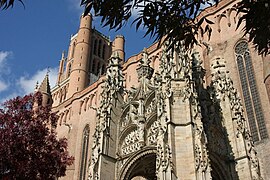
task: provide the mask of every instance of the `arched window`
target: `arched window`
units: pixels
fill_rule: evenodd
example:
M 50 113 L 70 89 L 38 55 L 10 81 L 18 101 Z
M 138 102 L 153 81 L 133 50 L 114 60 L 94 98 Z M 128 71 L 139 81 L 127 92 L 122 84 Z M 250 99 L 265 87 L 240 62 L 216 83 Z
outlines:
M 92 66 L 92 73 L 94 74 L 95 73 L 96 65 L 96 61 L 97 60 L 93 59 Z
M 103 48 L 102 57 L 104 60 L 105 57 L 106 47 L 104 43 Z
M 102 46 L 102 42 L 103 41 L 99 40 L 98 49 L 98 56 L 101 57 L 101 53 L 102 49 L 101 50 Z
M 235 50 L 236 58 L 240 79 L 244 101 L 248 119 L 248 121 L 251 133 L 252 136 L 254 141 L 258 141 L 268 137 L 268 136 L 265 124 L 264 115 L 263 115 L 261 103 L 256 83 L 256 81 L 253 67 L 249 49 L 248 47 L 248 43 L 244 41 L 241 41 L 236 45 Z
M 85 180 L 86 176 L 87 164 L 88 153 L 89 139 L 89 134 L 90 130 L 89 125 L 86 125 L 86 126 L 83 131 L 82 145 L 81 154 L 80 172 L 80 180 Z

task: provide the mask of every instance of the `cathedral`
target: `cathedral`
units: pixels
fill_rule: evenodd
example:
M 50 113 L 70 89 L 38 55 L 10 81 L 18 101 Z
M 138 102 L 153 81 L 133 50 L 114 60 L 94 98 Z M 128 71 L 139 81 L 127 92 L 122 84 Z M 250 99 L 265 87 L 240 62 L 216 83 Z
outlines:
M 181 42 L 173 45 L 173 48 L 168 49 L 168 42 L 155 43 L 133 56 L 125 58 L 125 38 L 119 34 L 113 41 L 92 27 L 92 15 L 81 17 L 78 32 L 71 37 L 68 53 L 62 55 L 60 62 L 57 83 L 54 87 L 50 88 L 48 78 L 44 80 L 39 89 L 44 94 L 44 102 L 52 105 L 53 111 L 57 113 L 59 117 L 57 128 L 58 136 L 68 138 L 69 151 L 75 158 L 74 164 L 69 167 L 63 180 L 138 180 L 142 179 L 153 180 L 253 180 L 270 179 L 270 143 L 269 139 L 270 127 L 270 57 L 259 56 L 240 29 L 235 28 L 241 14 L 237 14 L 237 0 L 223 0 L 216 6 L 210 7 L 201 12 L 199 17 L 206 17 L 213 22 L 211 26 L 213 30 L 210 40 L 207 36 L 198 37 L 199 45 L 187 51 Z

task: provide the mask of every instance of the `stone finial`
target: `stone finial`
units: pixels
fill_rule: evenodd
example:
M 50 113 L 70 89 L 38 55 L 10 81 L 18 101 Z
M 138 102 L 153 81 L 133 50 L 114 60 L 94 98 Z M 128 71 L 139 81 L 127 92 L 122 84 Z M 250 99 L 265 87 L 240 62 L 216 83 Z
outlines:
M 65 51 L 62 51 L 61 58 L 61 60 L 65 60 Z
M 150 60 L 148 55 L 147 50 L 145 47 L 142 53 L 142 60 L 141 58 L 140 63 L 137 69 L 137 71 L 139 79 L 142 79 L 140 78 L 144 77 L 148 79 L 151 79 L 152 75 L 153 75 L 154 69 L 149 65 L 151 61 Z

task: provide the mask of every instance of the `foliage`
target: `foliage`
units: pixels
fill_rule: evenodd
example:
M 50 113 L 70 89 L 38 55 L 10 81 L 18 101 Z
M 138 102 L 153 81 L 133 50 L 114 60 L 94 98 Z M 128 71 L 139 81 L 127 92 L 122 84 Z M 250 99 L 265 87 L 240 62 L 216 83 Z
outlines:
M 112 29 L 119 29 L 125 25 L 127 21 L 132 15 L 133 12 L 137 18 L 132 22 L 136 24 L 136 30 L 142 25 L 147 30 L 145 36 L 149 34 L 151 37 L 155 37 L 156 41 L 166 36 L 167 40 L 172 42 L 176 42 L 184 40 L 187 49 L 197 43 L 196 36 L 200 29 L 202 33 L 206 33 L 211 34 L 211 29 L 208 24 L 205 29 L 202 29 L 201 25 L 205 19 L 203 18 L 198 21 L 196 18 L 198 14 L 202 9 L 202 7 L 212 5 L 212 2 L 218 2 L 218 0 L 192 0 L 194 1 L 186 0 L 163 0 L 161 1 L 153 0 L 82 0 L 80 4 L 85 6 L 85 14 L 89 13 L 93 8 L 95 16 L 100 16 L 104 26 L 108 26 Z M 206 20 L 210 23 L 212 22 Z
M 7 9 L 11 7 L 13 7 L 13 6 L 15 2 L 15 0 L 6 0 L 0 0 L 0 8 L 3 9 Z M 24 7 L 24 4 L 22 0 L 16 0 L 16 1 L 20 2 Z
M 85 6 L 85 14 L 86 14 L 93 10 L 96 15 L 101 17 L 104 26 L 108 26 L 112 29 L 118 29 L 122 27 L 132 15 L 134 9 L 138 9 L 138 16 L 134 21 L 137 30 L 141 25 L 147 29 L 145 35 L 149 34 L 159 40 L 164 36 L 172 42 L 184 40 L 186 48 L 191 47 L 195 44 L 197 44 L 196 36 L 198 35 L 198 30 L 200 29 L 202 33 L 207 33 L 210 39 L 211 33 L 211 26 L 208 25 L 213 23 L 204 18 L 200 19 L 196 18 L 202 7 L 206 5 L 212 5 L 212 3 L 217 3 L 221 0 L 163 0 L 161 1 L 155 0 L 81 0 L 81 5 Z M 238 26 L 243 22 L 247 22 L 244 29 L 245 35 L 249 33 L 249 40 L 254 43 L 259 54 L 269 54 L 270 42 L 270 17 L 269 0 L 241 0 L 237 11 L 243 15 L 240 20 Z M 203 30 L 201 25 L 205 19 L 208 24 Z
M 172 42 L 184 40 L 187 48 L 191 47 L 195 44 L 197 44 L 197 38 L 198 32 L 207 33 L 210 39 L 211 33 L 211 22 L 203 18 L 201 19 L 195 18 L 203 7 L 217 3 L 221 0 L 138 0 L 81 0 L 81 5 L 85 7 L 85 14 L 86 14 L 93 10 L 95 15 L 101 17 L 103 25 L 117 30 L 123 27 L 132 16 L 133 13 L 137 18 L 132 22 L 136 24 L 137 31 L 142 25 L 146 30 L 145 36 L 148 35 L 155 38 L 155 40 L 159 40 L 164 36 Z M 269 0 L 241 0 L 238 6 L 238 13 L 242 13 L 238 26 L 245 21 L 244 32 L 249 35 L 249 39 L 255 46 L 259 54 L 266 55 L 270 53 L 270 5 Z M 4 9 L 8 9 L 9 7 L 13 7 L 14 2 L 18 1 L 23 3 L 23 0 L 0 0 L 0 8 Z M 201 25 L 206 20 L 208 24 L 203 30 Z
M 245 34 L 249 34 L 249 41 L 253 42 L 255 46 L 259 53 L 260 54 L 266 55 L 270 53 L 270 1 L 268 0 L 242 0 L 239 5 L 238 8 L 239 8 L 239 12 L 243 13 L 243 15 L 240 19 L 238 23 L 238 27 L 244 20 L 245 24 L 244 29 Z
M 7 177 L 10 179 L 55 179 L 58 177 L 64 176 L 67 166 L 73 163 L 74 158 L 68 154 L 67 147 L 67 139 L 62 138 L 58 140 L 54 128 L 56 124 L 57 118 L 56 114 L 52 113 L 50 107 L 39 107 L 33 109 L 34 105 L 41 102 L 42 96 L 40 93 L 33 95 L 29 95 L 22 98 L 20 97 L 5 102 L 0 110 L 0 179 Z

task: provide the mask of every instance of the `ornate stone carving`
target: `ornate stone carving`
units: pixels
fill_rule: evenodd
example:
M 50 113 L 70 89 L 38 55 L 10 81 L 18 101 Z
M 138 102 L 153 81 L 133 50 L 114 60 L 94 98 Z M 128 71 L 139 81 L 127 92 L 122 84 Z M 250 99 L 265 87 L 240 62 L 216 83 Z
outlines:
M 247 123 L 244 117 L 243 112 L 244 112 L 240 97 L 239 96 L 236 89 L 233 87 L 233 83 L 230 77 L 229 78 L 229 73 L 230 72 L 226 71 L 225 65 L 226 61 L 223 58 L 217 57 L 212 65 L 213 72 L 212 75 L 212 79 L 213 85 L 215 89 L 219 99 L 224 101 L 225 97 L 229 98 L 233 119 L 232 120 L 236 122 L 237 127 L 236 125 L 237 137 L 241 135 L 244 140 L 245 145 L 246 149 L 246 152 L 249 158 L 248 158 L 251 164 L 251 168 L 252 178 L 257 180 L 258 179 L 262 179 L 260 172 L 259 162 L 256 154 L 257 154 L 252 140 L 251 135 L 248 129 Z
M 156 99 L 155 98 L 153 99 L 152 100 L 148 106 L 146 107 L 145 114 L 146 117 L 150 115 L 154 112 L 156 112 L 156 107 L 157 109 L 156 104 Z
M 148 138 L 148 143 L 149 145 L 153 145 L 157 143 L 157 137 L 159 128 L 159 124 L 158 121 L 154 121 L 151 125 L 148 131 L 148 135 L 147 140 Z
M 202 119 L 201 105 L 199 99 L 199 93 L 201 93 L 202 89 L 203 78 L 204 74 L 202 72 L 204 71 L 201 65 L 201 61 L 198 52 L 193 52 L 190 56 L 189 68 L 185 71 L 185 79 L 184 100 L 189 100 L 191 108 L 191 113 L 193 125 L 194 143 L 195 163 L 197 176 L 205 177 L 202 179 L 207 179 L 207 177 L 210 177 L 210 167 L 208 153 L 206 145 L 207 145 L 207 139 L 204 128 L 203 124 Z
M 101 94 L 102 98 L 100 106 L 97 110 L 97 121 L 94 135 L 93 140 L 94 138 L 92 150 L 91 162 L 88 169 L 89 169 L 89 173 L 88 178 L 89 180 L 93 180 L 98 179 L 98 174 L 97 169 L 98 164 L 99 156 L 102 151 L 106 151 L 108 145 L 103 142 L 106 142 L 106 138 L 108 138 L 108 130 L 111 117 L 112 102 L 115 97 L 116 99 L 116 94 L 119 93 L 123 92 L 123 77 L 121 67 L 119 63 L 121 60 L 118 54 L 116 53 L 115 52 L 109 60 L 109 63 L 107 68 L 106 79 L 104 80 L 104 84 L 102 87 L 103 90 Z
M 173 51 L 168 51 L 166 45 L 165 45 L 161 55 L 160 64 L 160 74 L 156 72 L 154 82 L 156 89 L 156 98 L 155 96 L 157 107 L 157 121 L 152 124 L 151 128 L 153 128 L 153 132 L 149 134 L 157 134 L 151 137 L 154 141 L 151 142 L 156 143 L 157 150 L 156 161 L 156 171 L 157 177 L 162 177 L 163 172 L 170 174 L 174 171 L 171 155 L 171 151 L 170 147 L 168 143 L 168 137 L 167 135 L 169 118 L 168 110 L 170 103 L 170 99 L 172 95 L 171 83 L 173 70 Z
M 136 124 L 138 120 L 137 121 L 138 117 L 138 110 L 133 104 L 129 104 L 129 109 L 123 117 L 122 117 L 120 129 L 121 131 L 128 125 L 132 123 Z
M 190 52 L 184 48 L 183 42 L 179 42 L 175 44 L 175 50 L 174 63 L 175 61 L 174 70 L 174 78 L 184 78 L 188 75 L 190 71 L 190 67 L 191 59 L 189 53 L 190 55 Z
M 144 48 L 142 55 L 142 59 L 141 59 L 139 67 L 138 66 L 137 71 L 139 79 L 143 78 L 144 76 L 147 79 L 151 79 L 152 75 L 153 75 L 154 69 L 149 66 L 151 65 L 149 65 L 151 61 L 150 60 L 148 56 L 148 54 L 146 48 Z
M 140 149 L 141 148 L 140 139 L 140 134 L 139 130 L 136 129 L 136 130 L 131 131 L 124 139 L 121 147 L 122 155 L 126 155 L 136 151 Z

